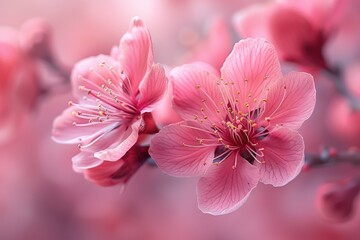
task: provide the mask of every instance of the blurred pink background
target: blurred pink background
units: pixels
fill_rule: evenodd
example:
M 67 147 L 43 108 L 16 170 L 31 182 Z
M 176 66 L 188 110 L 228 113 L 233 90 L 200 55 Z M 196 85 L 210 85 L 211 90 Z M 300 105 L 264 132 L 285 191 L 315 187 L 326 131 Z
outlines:
M 358 174 L 358 169 L 346 164 L 309 170 L 301 174 L 286 187 L 276 188 L 260 184 L 253 192 L 244 206 L 233 213 L 216 217 L 202 213 L 197 207 L 195 188 L 196 179 L 179 179 L 168 176 L 155 167 L 145 164 L 131 179 L 122 194 L 119 187 L 102 188 L 84 180 L 83 175 L 73 172 L 70 158 L 78 152 L 76 146 L 59 145 L 51 140 L 52 120 L 67 107 L 67 102 L 72 99 L 70 88 L 60 87 L 50 94 L 41 96 L 29 114 L 22 115 L 10 139 L 0 143 L 0 239 L 69 239 L 169 240 L 192 239 L 197 240 L 266 239 L 273 240 L 304 239 L 355 240 L 360 238 L 360 200 L 355 201 L 355 216 L 345 223 L 333 223 L 320 216 L 315 204 L 315 194 L 318 187 L 328 181 Z M 6 25 L 19 29 L 26 20 L 37 16 L 47 20 L 53 29 L 52 47 L 57 60 L 68 70 L 78 61 L 86 57 L 109 52 L 112 46 L 117 44 L 133 16 L 140 16 L 149 28 L 153 40 L 155 61 L 171 66 L 181 64 L 194 46 L 204 39 L 210 22 L 215 17 L 221 15 L 229 26 L 232 42 L 240 40 L 231 26 L 231 15 L 242 8 L 259 1 L 243 0 L 184 0 L 115 1 L 76 0 L 72 1 L 18 0 L 8 1 L 0 0 L 0 25 Z M 329 131 L 329 102 L 338 96 L 331 82 L 320 77 L 317 83 L 317 90 L 321 98 L 311 119 L 305 123 L 302 130 L 307 150 L 314 153 L 324 144 L 345 147 L 353 143 L 353 139 L 339 139 L 336 134 Z M 11 107 L 12 102 L 6 102 Z

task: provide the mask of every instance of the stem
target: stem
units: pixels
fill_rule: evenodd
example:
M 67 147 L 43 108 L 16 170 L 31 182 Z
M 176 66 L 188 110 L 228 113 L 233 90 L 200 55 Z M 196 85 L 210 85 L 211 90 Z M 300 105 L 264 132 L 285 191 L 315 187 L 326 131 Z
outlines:
M 304 170 L 314 167 L 319 167 L 333 165 L 339 163 L 348 163 L 352 164 L 356 166 L 360 166 L 360 151 L 349 151 L 337 152 L 333 149 L 330 149 L 326 148 L 319 154 L 305 154 L 305 165 Z

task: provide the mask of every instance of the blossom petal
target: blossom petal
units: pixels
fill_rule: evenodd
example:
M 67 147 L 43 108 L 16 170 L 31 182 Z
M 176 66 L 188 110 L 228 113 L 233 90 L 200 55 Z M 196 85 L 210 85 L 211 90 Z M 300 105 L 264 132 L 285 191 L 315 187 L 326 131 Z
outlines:
M 246 8 L 240 10 L 233 15 L 232 21 L 236 31 L 242 38 L 259 37 L 269 39 L 269 29 L 268 25 L 270 17 L 275 5 L 271 2 L 266 3 L 254 4 Z
M 340 12 L 339 9 L 343 8 L 346 1 L 338 0 L 318 1 L 308 0 L 302 1 L 300 5 L 299 2 L 295 0 L 278 0 L 279 5 L 282 5 L 288 8 L 291 8 L 297 11 L 309 20 L 315 28 L 319 29 L 323 29 L 327 30 L 327 27 L 331 27 L 331 25 L 337 18 Z
M 161 170 L 170 175 L 180 177 L 200 176 L 205 173 L 214 156 L 216 146 L 208 146 L 199 144 L 198 139 L 207 139 L 213 137 L 206 130 L 202 130 L 202 126 L 195 122 L 181 122 L 179 123 L 166 126 L 152 139 L 149 151 L 149 153 Z
M 267 83 L 281 78 L 282 76 L 280 65 L 274 46 L 265 40 L 263 39 L 245 39 L 236 43 L 233 50 L 226 60 L 221 70 L 222 76 L 224 79 L 225 83 L 234 84 L 234 93 L 240 92 L 238 93 L 239 102 L 245 105 L 249 102 L 249 96 L 255 98 L 260 97 L 264 90 Z M 246 112 L 247 110 L 244 106 L 239 104 L 239 110 Z
M 106 149 L 99 151 L 94 154 L 95 157 L 103 160 L 112 161 L 116 161 L 122 158 L 128 151 L 136 142 L 138 139 L 140 125 L 142 121 L 141 118 L 133 123 L 124 131 L 118 131 L 122 133 L 122 135 L 119 135 L 118 140 Z
M 143 22 L 138 17 L 133 18 L 128 31 L 122 38 L 120 42 L 119 49 L 118 59 L 122 68 L 129 78 L 131 82 L 132 90 L 135 92 L 137 92 L 140 82 L 144 77 L 146 73 L 150 67 L 153 63 L 153 53 L 151 39 L 148 30 Z
M 142 113 L 152 111 L 155 106 L 153 105 L 158 102 L 165 93 L 167 80 L 166 81 L 165 71 L 163 67 L 159 64 L 155 64 L 151 69 L 149 73 L 145 76 L 144 80 L 140 83 L 139 88 L 140 94 L 141 96 L 138 103 L 138 108 Z
M 259 141 L 259 148 L 264 148 L 263 153 L 265 163 L 259 164 L 260 170 L 260 181 L 266 184 L 270 184 L 274 186 L 283 186 L 296 177 L 300 171 L 304 161 L 304 144 L 302 136 L 297 132 L 293 130 L 285 128 L 280 129 L 271 133 L 261 141 Z
M 201 40 L 190 50 L 188 55 L 184 62 L 190 62 L 199 61 L 207 63 L 215 67 L 219 75 L 219 71 L 224 61 L 229 54 L 231 50 L 232 45 L 232 41 L 229 29 L 227 22 L 223 16 L 216 16 L 210 21 L 209 31 L 204 39 Z
M 73 144 L 91 140 L 115 127 L 118 123 L 110 122 L 105 122 L 89 124 L 89 120 L 81 117 L 76 113 L 80 112 L 83 114 L 87 114 L 90 108 L 81 108 L 73 106 L 67 109 L 59 116 L 54 120 L 53 129 L 52 135 L 54 140 L 59 143 L 69 144 Z
M 183 119 L 190 120 L 207 118 L 213 122 L 221 122 L 224 118 L 225 114 L 223 106 L 220 104 L 224 104 L 224 100 L 216 83 L 220 81 L 215 75 L 201 68 L 201 65 L 189 64 L 173 69 L 170 74 L 170 79 L 173 84 L 173 88 L 174 96 L 173 101 L 175 109 Z M 205 124 L 210 122 L 208 121 L 204 121 Z
M 122 160 L 121 160 L 113 162 L 105 161 L 101 164 L 93 168 L 91 168 L 87 169 L 83 172 L 86 179 L 97 184 L 101 186 L 111 186 L 121 182 L 122 179 L 113 179 L 111 176 L 117 171 L 121 168 L 122 168 L 125 162 Z
M 246 200 L 253 188 L 255 188 L 259 179 L 259 173 L 258 168 L 234 153 L 219 165 L 212 165 L 207 172 L 206 175 L 199 180 L 197 189 L 199 209 L 205 213 L 209 213 L 215 215 L 219 215 L 229 213 L 240 207 Z M 237 161 L 237 167 L 233 169 L 234 161 Z
M 123 158 L 115 162 L 105 161 L 100 165 L 94 168 L 88 169 L 84 171 L 85 178 L 99 185 L 104 186 L 110 186 L 121 183 L 126 183 L 129 179 L 139 168 L 143 164 L 146 159 L 142 158 L 139 158 L 136 148 L 131 148 L 124 156 Z
M 83 151 L 73 157 L 72 159 L 73 167 L 75 170 L 76 171 L 80 171 L 84 169 L 93 168 L 98 166 L 104 161 L 102 160 L 94 157 L 94 156 L 93 152 L 85 152 Z
M 283 126 L 294 129 L 298 129 L 306 119 L 310 117 L 314 109 L 316 100 L 316 92 L 313 77 L 309 74 L 301 72 L 291 72 L 271 86 L 269 88 L 265 110 L 262 117 L 269 117 L 272 123 L 283 124 Z
M 105 55 L 100 55 L 95 57 L 90 57 L 82 60 L 76 64 L 72 72 L 71 77 L 72 87 L 74 96 L 81 101 L 85 98 L 89 98 L 89 90 L 93 91 L 97 94 L 98 92 L 103 93 L 103 85 L 108 86 L 110 80 L 114 85 L 120 86 L 120 80 L 122 81 L 119 76 L 120 70 L 119 63 L 114 59 L 109 56 Z

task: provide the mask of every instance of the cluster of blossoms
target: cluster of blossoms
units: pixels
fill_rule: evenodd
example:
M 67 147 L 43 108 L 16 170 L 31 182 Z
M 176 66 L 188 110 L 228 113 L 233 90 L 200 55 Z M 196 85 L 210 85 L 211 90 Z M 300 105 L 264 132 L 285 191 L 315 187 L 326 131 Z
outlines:
M 228 213 L 242 205 L 259 181 L 274 186 L 283 186 L 294 178 L 300 171 L 304 162 L 304 141 L 297 131 L 304 121 L 310 117 L 315 105 L 315 91 L 314 80 L 310 74 L 299 72 L 292 72 L 283 76 L 275 49 L 272 44 L 263 39 L 246 39 L 236 43 L 220 70 L 204 63 L 189 64 L 171 69 L 168 82 L 163 66 L 154 63 L 151 39 L 147 28 L 139 18 L 134 18 L 127 33 L 123 36 L 118 47 L 112 49 L 111 54 L 88 58 L 79 62 L 73 69 L 71 79 L 76 102 L 69 102 L 69 107 L 54 122 L 53 137 L 58 143 L 75 144 L 79 146 L 80 153 L 72 158 L 75 171 L 83 172 L 87 179 L 106 186 L 127 182 L 130 177 L 150 156 L 161 170 L 173 176 L 192 176 L 200 177 L 198 185 L 198 197 L 199 207 L 202 211 L 216 215 Z M 178 113 L 183 121 L 172 123 L 160 129 L 153 116 L 153 112 L 159 103 L 167 99 L 162 97 L 167 89 L 167 85 L 171 85 L 174 110 Z

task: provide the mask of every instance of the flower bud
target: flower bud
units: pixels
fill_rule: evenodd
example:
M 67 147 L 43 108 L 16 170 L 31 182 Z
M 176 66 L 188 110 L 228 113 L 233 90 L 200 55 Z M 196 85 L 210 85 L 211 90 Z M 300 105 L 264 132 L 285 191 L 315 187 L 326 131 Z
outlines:
M 360 183 L 359 179 L 350 179 L 344 180 L 345 179 L 327 183 L 320 186 L 317 192 L 316 201 L 317 207 L 321 214 L 326 218 L 332 221 L 337 222 L 343 222 L 349 220 L 352 216 L 354 212 L 353 207 L 354 200 L 359 192 L 360 190 Z

